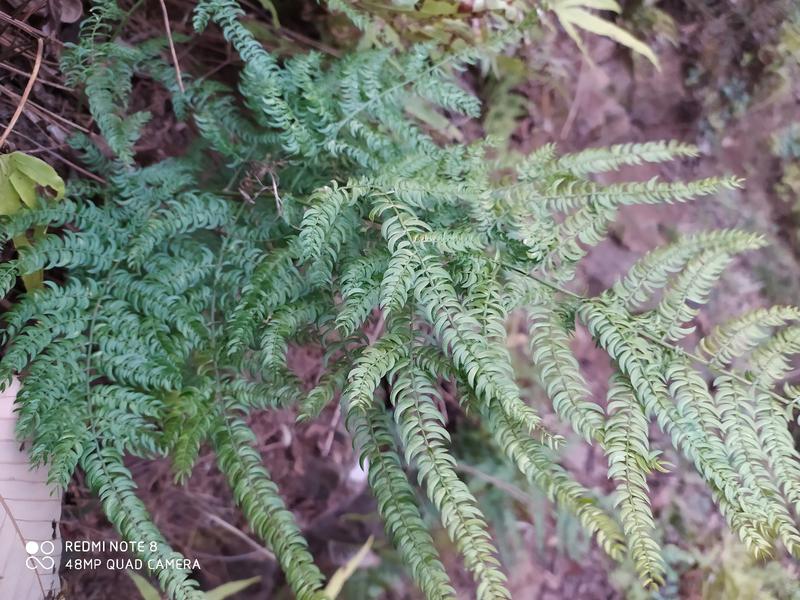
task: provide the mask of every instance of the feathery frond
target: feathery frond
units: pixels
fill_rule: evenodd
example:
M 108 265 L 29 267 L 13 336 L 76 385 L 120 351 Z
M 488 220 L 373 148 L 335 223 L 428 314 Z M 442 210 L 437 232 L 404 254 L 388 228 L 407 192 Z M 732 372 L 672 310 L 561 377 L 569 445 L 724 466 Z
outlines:
M 605 239 L 618 211 L 627 206 L 683 202 L 740 187 L 737 177 L 603 184 L 588 178 L 592 173 L 695 156 L 695 148 L 678 142 L 646 142 L 560 155 L 554 144 L 542 147 L 518 165 L 515 173 L 497 172 L 487 143 L 441 145 L 405 109 L 420 98 L 450 112 L 476 116 L 480 104 L 453 73 L 518 39 L 528 20 L 480 43 L 445 51 L 431 44 L 359 50 L 335 58 L 300 51 L 285 59 L 270 52 L 249 30 L 236 0 L 202 0 L 194 7 L 194 28 L 217 27 L 241 61 L 238 87 L 185 75 L 181 92 L 160 40 L 128 42 L 125 13 L 111 0 L 101 0 L 83 24 L 79 41 L 64 51 L 61 65 L 71 84 L 82 90 L 104 142 L 77 135 L 70 143 L 105 183 L 73 179 L 59 205 L 34 199 L 0 222 L 2 240 L 26 239 L 16 258 L 0 265 L 0 292 L 9 293 L 20 276 L 57 268 L 60 276 L 15 300 L 4 314 L 0 386 L 20 376 L 18 434 L 29 438 L 32 463 L 49 465 L 52 482 L 64 486 L 80 468 L 124 539 L 156 541 L 145 558 L 177 559 L 136 495 L 124 456 L 171 459 L 177 481 L 187 480 L 204 446 L 210 446 L 249 524 L 273 551 L 296 597 L 322 599 L 324 577 L 253 444 L 246 417 L 278 407 L 296 409 L 299 421 L 313 420 L 338 397 L 389 536 L 426 598 L 440 600 L 456 596 L 417 502 L 423 490 L 476 581 L 478 598 L 509 598 L 487 519 L 458 473 L 439 396 L 445 379 L 468 416 L 458 427 L 483 427 L 500 452 L 552 501 L 573 514 L 612 558 L 631 557 L 645 585 L 662 582 L 665 569 L 648 495 L 647 476 L 663 467 L 648 434 L 653 422 L 701 475 L 730 527 L 758 557 L 775 553 L 776 541 L 799 553 L 800 461 L 787 425 L 796 415 L 798 390 L 786 386 L 791 401 L 774 391 L 789 376 L 790 356 L 800 351 L 800 308 L 760 308 L 718 326 L 700 343 L 701 357 L 678 347 L 732 256 L 764 245 L 760 235 L 735 231 L 691 233 L 649 253 L 610 289 L 588 299 L 564 288 L 590 249 Z M 616 508 L 609 511 L 559 463 L 560 438 L 521 392 L 506 327 L 516 309 L 528 315 L 531 360 L 556 415 L 583 438 L 604 448 L 615 487 Z M 175 116 L 197 133 L 183 156 L 139 166 L 136 141 L 149 115 L 131 110 L 129 95 L 136 77 L 151 78 L 169 92 Z M 570 341 L 575 327 L 582 327 L 611 360 L 613 376 L 607 411 L 593 397 Z M 318 383 L 308 391 L 288 360 L 290 346 L 315 345 L 324 357 Z M 201 598 L 188 570 L 163 568 L 154 573 L 170 598 Z M 345 2 L 328 3 L 366 28 L 369 18 Z M 583 2 L 580 6 L 611 7 L 615 2 Z M 405 466 L 416 470 L 417 483 L 406 478 Z M 710 388 L 705 371 L 717 375 Z

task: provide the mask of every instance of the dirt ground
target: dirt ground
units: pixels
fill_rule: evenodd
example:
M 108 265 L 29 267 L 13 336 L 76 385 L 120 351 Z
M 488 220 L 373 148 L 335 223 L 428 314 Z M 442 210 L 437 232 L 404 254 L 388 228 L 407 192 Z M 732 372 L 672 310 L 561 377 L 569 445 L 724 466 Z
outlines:
M 667 207 L 638 207 L 624 211 L 609 241 L 592 252 L 579 273 L 577 287 L 591 294 L 605 288 L 641 254 L 679 232 L 734 226 L 762 232 L 770 239 L 771 248 L 739 260 L 715 292 L 710 310 L 704 311 L 698 333 L 705 333 L 718 319 L 764 303 L 796 303 L 800 286 L 800 245 L 797 212 L 775 192 L 787 163 L 773 152 L 773 136 L 800 118 L 798 78 L 783 84 L 773 49 L 789 2 L 670 0 L 628 4 L 626 15 L 640 4 L 658 8 L 671 21 L 648 38 L 661 60 L 660 72 L 609 41 L 589 40 L 594 65 L 590 64 L 564 35 L 553 32 L 520 52 L 532 69 L 511 92 L 524 110 L 514 125 L 509 148 L 524 153 L 553 140 L 565 151 L 619 142 L 677 139 L 700 146 L 702 158 L 656 168 L 640 167 L 608 176 L 612 178 L 692 178 L 731 172 L 746 179 L 746 188 L 692 204 Z M 384 537 L 363 474 L 356 462 L 338 410 L 330 406 L 315 423 L 297 426 L 290 410 L 252 418 L 263 458 L 326 573 L 345 563 L 371 534 L 377 539 L 362 569 L 347 589 L 347 598 L 411 599 L 420 597 L 399 569 Z M 472 456 L 464 439 L 465 477 L 510 540 L 502 550 L 514 597 L 533 600 L 643 598 L 630 569 L 615 566 L 562 515 L 485 456 Z M 224 479 L 206 454 L 185 487 L 173 485 L 167 462 L 131 461 L 129 465 L 155 521 L 176 548 L 203 565 L 197 576 L 205 588 L 256 575 L 261 581 L 235 599 L 289 598 L 275 560 L 252 536 L 232 502 Z M 773 582 L 798 575 L 796 565 L 778 571 L 751 565 L 723 534 L 723 523 L 697 477 L 663 440 L 667 460 L 677 465 L 675 472 L 652 479 L 653 503 L 669 553 L 670 579 L 659 598 L 732 598 L 729 587 L 713 587 L 744 569 Z M 10 139 L 14 147 L 51 160 L 64 173 L 80 171 L 64 142 L 69 132 L 92 127 L 84 108 L 64 86 L 56 66 L 57 47 L 47 54 L 27 112 Z M 65 539 L 110 539 L 116 536 L 78 474 L 65 494 L 62 533 Z M 65 598 L 87 600 L 139 597 L 124 571 L 67 571 L 63 572 Z M 75 38 L 81 4 L 66 1 L 57 9 L 27 10 L 17 2 L 0 2 L 1 10 L 67 41 Z M 163 126 L 140 151 L 143 157 L 160 158 L 188 134 L 169 123 L 167 95 L 140 81 L 137 102 L 147 106 Z M 588 485 L 608 492 L 604 458 L 598 449 L 571 442 L 564 461 Z M 0 61 L 26 74 L 33 50 L 13 42 L 20 35 L 0 22 Z M 609 365 L 581 330 L 575 342 L 588 381 L 606 382 Z M 8 120 L 26 80 L 12 69 L 0 70 L 0 123 Z M 520 322 L 512 321 L 509 340 L 520 361 L 520 380 L 533 402 L 546 406 L 529 369 L 525 371 L 525 345 Z M 309 385 L 316 380 L 319 358 L 312 350 L 296 348 L 290 364 Z M 471 597 L 471 583 L 450 551 L 445 557 L 463 598 Z M 314 41 L 314 26 L 304 22 L 300 9 L 283 25 Z M 465 418 L 452 404 L 449 427 L 458 438 Z M 187 14 L 184 3 L 167 3 L 173 15 Z M 543 49 L 549 59 L 547 69 L 539 69 Z M 593 390 L 601 399 L 606 392 L 601 382 Z M 181 55 L 191 70 L 191 57 Z M 445 548 L 444 535 L 434 532 Z

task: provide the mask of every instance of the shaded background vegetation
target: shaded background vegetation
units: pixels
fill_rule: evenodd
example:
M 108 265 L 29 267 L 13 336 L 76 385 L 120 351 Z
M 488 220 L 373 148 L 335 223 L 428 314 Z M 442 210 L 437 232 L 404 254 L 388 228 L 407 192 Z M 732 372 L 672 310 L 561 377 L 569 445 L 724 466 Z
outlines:
M 659 57 L 661 71 L 612 41 L 586 35 L 589 60 L 557 26 L 547 20 L 532 27 L 526 43 L 463 74 L 463 82 L 486 101 L 482 119 L 466 121 L 408 106 L 444 142 L 496 135 L 499 152 L 526 152 L 553 140 L 565 151 L 620 142 L 673 138 L 699 145 L 704 157 L 677 166 L 636 168 L 636 178 L 662 173 L 672 179 L 732 172 L 747 179 L 746 188 L 708 202 L 670 207 L 636 207 L 622 212 L 609 241 L 596 248 L 582 265 L 578 283 L 589 293 L 604 289 L 641 254 L 680 231 L 710 226 L 736 226 L 762 232 L 770 238 L 771 248 L 739 261 L 714 294 L 711 316 L 770 303 L 796 303 L 800 286 L 800 216 L 797 205 L 800 182 L 800 15 L 791 1 L 630 0 L 616 21 L 646 41 Z M 259 416 L 251 424 L 259 435 L 261 453 L 326 572 L 344 564 L 372 534 L 378 540 L 343 592 L 345 598 L 417 598 L 386 541 L 337 409 L 330 407 L 315 423 L 297 426 L 291 411 Z M 454 398 L 445 396 L 448 426 L 456 441 L 462 474 L 478 497 L 498 536 L 516 598 L 645 598 L 631 569 L 614 565 L 583 534 L 570 515 L 554 513 L 546 500 L 487 450 L 487 443 L 460 426 L 467 419 Z M 79 21 L 88 8 L 78 0 L 0 1 L 0 122 L 6 123 L 17 106 L 32 66 L 38 37 L 45 38 L 43 65 L 22 117 L 9 138 L 9 147 L 45 158 L 63 174 L 91 175 L 81 169 L 65 142 L 71 133 L 96 131 L 78 94 L 65 86 L 57 68 L 62 45 L 76 39 Z M 362 36 L 339 14 L 331 14 L 313 0 L 244 2 L 251 28 L 265 45 L 282 56 L 311 49 L 334 55 L 377 42 L 399 45 L 430 38 L 446 46 L 472 43 L 533 6 L 524 2 L 374 0 L 354 3 L 381 19 Z M 652 480 L 654 504 L 670 565 L 670 579 L 658 597 L 666 598 L 796 598 L 797 565 L 754 564 L 724 532 L 723 524 L 700 480 L 685 467 Z M 257 575 L 262 581 L 236 598 L 289 597 L 272 555 L 251 537 L 212 461 L 201 461 L 185 488 L 174 485 L 167 462 L 129 464 L 154 519 L 181 552 L 203 564 L 197 576 L 206 587 Z M 181 68 L 198 76 L 214 76 L 235 84 L 238 60 L 214 28 L 187 43 L 192 2 L 165 2 Z M 136 148 L 136 160 L 144 165 L 182 152 L 194 132 L 172 119 L 169 94 L 150 79 L 135 80 L 132 109 L 154 114 Z M 78 475 L 64 497 L 63 538 L 106 540 L 116 535 Z M 82 599 L 135 598 L 137 593 L 124 571 L 63 571 L 65 597 Z M 132 45 L 166 31 L 159 2 L 130 1 L 122 37 Z M 604 461 L 598 451 L 575 442 L 565 454 L 572 468 L 586 485 L 610 492 Z M 610 367 L 580 329 L 575 343 L 589 382 L 606 382 Z M 319 375 L 320 352 L 311 345 L 292 349 L 291 367 L 309 387 Z M 550 409 L 532 374 L 520 371 L 529 398 L 544 414 Z M 523 324 L 512 322 L 509 342 L 520 358 L 527 352 Z M 452 556 L 447 565 L 467 598 L 470 581 Z M 667 460 L 680 466 L 683 460 L 663 444 Z M 446 535 L 434 531 L 437 542 L 447 547 Z M 601 383 L 593 390 L 600 399 L 606 392 Z M 707 333 L 711 323 L 701 323 L 699 334 Z

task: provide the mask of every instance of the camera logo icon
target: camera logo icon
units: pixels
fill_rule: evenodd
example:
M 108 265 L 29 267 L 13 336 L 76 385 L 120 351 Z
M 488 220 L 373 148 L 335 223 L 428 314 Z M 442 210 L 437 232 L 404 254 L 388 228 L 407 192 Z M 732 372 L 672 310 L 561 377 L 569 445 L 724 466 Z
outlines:
M 51 571 L 55 568 L 55 560 L 52 555 L 55 551 L 55 544 L 49 540 L 40 542 L 32 541 L 28 541 L 25 546 L 25 550 L 28 555 L 25 562 L 26 567 L 30 570 L 35 570 L 40 568 Z

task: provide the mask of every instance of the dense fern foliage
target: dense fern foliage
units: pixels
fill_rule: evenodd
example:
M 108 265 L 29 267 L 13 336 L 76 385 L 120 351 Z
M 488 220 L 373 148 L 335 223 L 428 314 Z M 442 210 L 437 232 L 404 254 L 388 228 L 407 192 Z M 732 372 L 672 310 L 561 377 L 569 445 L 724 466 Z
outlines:
M 763 246 L 759 235 L 737 231 L 696 232 L 646 254 L 613 287 L 592 298 L 568 291 L 577 266 L 624 206 L 689 201 L 740 185 L 736 178 L 597 184 L 590 176 L 600 171 L 694 156 L 695 148 L 677 143 L 630 144 L 563 155 L 547 145 L 514 166 L 494 164 L 488 143 L 441 147 L 403 110 L 409 98 L 423 99 L 451 113 L 476 116 L 481 106 L 451 75 L 481 54 L 478 47 L 432 60 L 430 46 L 417 46 L 400 56 L 381 49 L 335 59 L 310 52 L 281 61 L 264 49 L 240 22 L 242 12 L 232 0 L 198 2 L 194 14 L 195 28 L 218 27 L 243 60 L 238 90 L 185 76 L 182 93 L 159 40 L 133 47 L 110 37 L 124 16 L 111 1 L 99 2 L 63 65 L 73 84 L 81 86 L 113 158 L 82 137 L 73 140 L 88 165 L 108 183 L 72 180 L 65 201 L 22 211 L 1 221 L 5 241 L 45 225 L 50 230 L 3 267 L 6 292 L 16 276 L 53 268 L 66 269 L 67 280 L 24 295 L 3 317 L 6 348 L 0 367 L 3 385 L 20 375 L 19 434 L 31 438 L 34 461 L 50 464 L 52 481 L 63 486 L 80 467 L 122 537 L 157 542 L 147 558 L 175 557 L 138 498 L 123 456 L 170 457 L 179 482 L 189 477 L 203 444 L 211 446 L 245 517 L 279 560 L 293 593 L 300 599 L 323 598 L 324 578 L 254 446 L 247 415 L 277 407 L 296 407 L 301 420 L 314 419 L 329 403 L 340 401 L 388 534 L 426 598 L 456 596 L 416 500 L 417 488 L 427 496 L 485 600 L 510 597 L 487 520 L 457 471 L 441 406 L 441 381 L 456 385 L 464 409 L 526 478 L 576 517 L 613 559 L 632 558 L 645 585 L 658 586 L 665 572 L 648 497 L 648 474 L 667 468 L 650 438 L 654 423 L 701 474 L 733 531 L 760 557 L 784 548 L 799 554 L 800 462 L 787 427 L 797 405 L 775 390 L 790 370 L 789 356 L 800 350 L 800 308 L 759 309 L 721 324 L 694 349 L 686 341 L 699 308 L 734 255 Z M 613 513 L 557 462 L 561 440 L 521 396 L 506 342 L 506 319 L 513 310 L 528 314 L 532 361 L 555 412 L 584 439 L 603 448 L 616 489 Z M 133 144 L 149 115 L 126 111 L 133 74 L 157 80 L 172 92 L 176 116 L 194 123 L 198 137 L 184 156 L 145 166 L 137 165 Z M 592 396 L 569 343 L 576 326 L 585 327 L 615 365 L 606 403 Z M 324 347 L 325 373 L 308 392 L 287 365 L 287 347 L 312 341 Z M 189 571 L 165 568 L 153 574 L 173 599 L 202 598 Z

